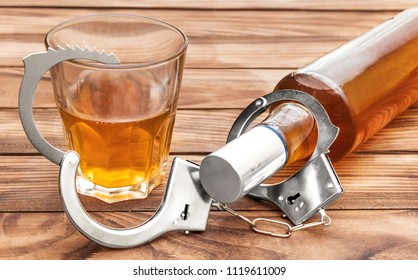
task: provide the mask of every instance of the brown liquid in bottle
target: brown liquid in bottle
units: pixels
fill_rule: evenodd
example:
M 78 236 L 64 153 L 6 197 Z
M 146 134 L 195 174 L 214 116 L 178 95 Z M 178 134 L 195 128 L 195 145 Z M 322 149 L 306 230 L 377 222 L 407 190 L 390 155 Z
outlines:
M 287 76 L 278 83 L 274 90 L 287 89 L 295 89 L 303 91 L 315 97 L 324 107 L 328 113 L 333 124 L 340 128 L 339 134 L 331 149 L 330 157 L 335 161 L 339 160 L 354 150 L 417 100 L 418 96 L 418 9 L 409 9 L 363 35 L 308 65 Z M 313 131 L 304 143 L 293 139 L 288 133 L 285 138 L 288 146 L 295 142 L 299 142 L 297 149 L 290 150 L 290 162 L 303 158 L 311 154 L 316 145 L 316 130 L 310 128 L 308 124 L 305 131 Z M 283 106 L 279 106 L 272 111 L 271 115 L 277 114 L 277 110 L 282 110 Z M 302 120 L 301 123 L 310 124 L 309 120 Z M 312 118 L 312 115 L 305 114 L 306 118 Z M 286 109 L 291 110 L 291 104 Z
M 270 127 L 277 131 L 282 137 L 286 143 L 288 154 L 288 158 L 287 162 L 290 163 L 303 159 L 311 155 L 316 145 L 316 140 L 317 136 L 315 122 L 311 112 L 301 105 L 294 103 L 284 103 L 277 106 L 275 109 L 262 124 Z

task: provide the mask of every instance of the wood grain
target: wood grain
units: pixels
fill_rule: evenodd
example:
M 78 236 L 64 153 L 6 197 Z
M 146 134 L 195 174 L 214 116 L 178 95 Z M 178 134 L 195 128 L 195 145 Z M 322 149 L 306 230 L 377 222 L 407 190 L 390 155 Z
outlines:
M 195 109 L 212 108 L 244 108 L 256 98 L 272 91 L 277 82 L 290 72 L 290 70 L 272 69 L 185 69 L 181 89 L 179 100 L 179 108 L 191 108 Z M 18 95 L 24 69 L 20 67 L 14 68 L 0 68 L 0 108 L 18 108 Z M 49 71 L 40 82 L 37 89 L 34 106 L 36 108 L 56 108 L 49 73 Z
M 187 59 L 185 67 L 198 69 L 207 68 L 279 68 L 278 64 L 283 68 L 296 68 L 309 62 L 321 56 L 343 44 L 343 41 L 331 41 L 329 42 L 308 42 L 304 43 L 290 42 L 264 43 L 247 43 L 239 44 L 229 43 L 209 44 L 190 44 L 188 48 Z M 23 66 L 22 58 L 31 53 L 42 51 L 44 48 L 41 41 L 20 43 L 16 46 L 16 40 L 5 40 L 0 46 L 0 64 L 11 67 Z
M 180 109 L 242 109 L 249 105 L 255 99 L 272 91 L 277 83 L 284 77 L 291 73 L 292 69 L 184 69 L 183 78 L 178 105 Z M 0 108 L 12 109 L 13 108 L 18 108 L 18 95 L 24 69 L 20 67 L 13 68 L 0 68 L 0 85 Z M 38 86 L 35 97 L 34 108 L 56 108 L 55 104 L 49 72 L 44 75 Z M 410 125 L 413 126 L 415 122 L 407 121 L 407 117 L 397 124 L 402 124 L 406 127 Z M 411 106 L 416 108 L 418 103 Z
M 184 31 L 190 39 L 191 43 L 226 42 L 236 43 L 246 41 L 252 42 L 296 38 L 333 38 L 350 39 L 373 27 L 396 14 L 396 11 L 377 12 L 357 11 L 334 12 L 320 11 L 285 11 L 253 10 L 249 11 L 241 10 L 205 10 L 201 11 L 197 10 L 136 9 L 120 9 L 116 8 L 108 9 L 51 9 L 45 8 L 39 9 L 1 8 L 0 13 L 0 22 L 2 26 L 1 35 L 16 38 L 22 37 L 34 39 L 37 35 L 42 37 L 54 26 L 72 18 L 95 14 L 131 14 L 157 18 L 172 23 Z
M 230 128 L 233 122 L 240 112 L 239 110 L 219 110 L 215 111 L 195 110 L 183 110 L 178 112 L 173 135 L 172 148 L 173 153 L 193 152 L 198 153 L 205 153 L 210 152 L 220 147 L 225 141 Z M 31 153 L 36 153 L 36 151 L 27 138 L 21 126 L 17 110 L 12 109 L 0 111 L 0 130 L 5 132 L 0 134 L 0 154 Z M 35 118 L 38 128 L 46 139 L 52 144 L 62 149 L 64 144 L 60 117 L 56 109 L 37 109 L 34 113 Z
M 209 153 L 221 147 L 225 142 L 229 131 L 242 109 L 214 109 L 208 110 L 204 109 L 188 110 L 183 109 L 177 112 L 173 135 L 171 151 L 175 154 L 200 153 Z M 418 136 L 418 108 L 413 107 L 408 110 L 389 124 L 357 150 L 361 152 L 392 153 L 401 153 L 410 152 L 414 153 L 418 151 L 418 143 L 416 140 Z M 37 152 L 27 138 L 21 125 L 17 109 L 3 109 L 0 114 L 0 154 L 32 154 Z M 35 109 L 34 114 L 37 125 L 43 136 L 52 144 L 64 150 L 64 143 L 62 131 L 61 120 L 56 109 Z
M 336 259 L 416 259 L 418 255 L 418 235 L 414 234 L 418 229 L 418 210 L 407 210 L 365 211 L 328 211 L 329 215 L 333 218 L 333 222 L 329 228 L 313 228 L 295 233 L 288 239 L 276 238 L 254 234 L 246 223 L 225 212 L 211 212 L 206 232 L 186 234 L 171 232 L 150 243 L 136 248 L 121 250 L 108 249 L 91 242 L 75 230 L 63 213 L 0 213 L 0 243 L 3 247 L 0 251 L 0 259 L 88 259 L 93 260 L 108 259 L 112 260 L 135 259 L 203 259 L 207 260 L 218 259 Z M 100 221 L 105 220 L 116 227 L 125 227 L 146 220 L 150 213 L 94 213 L 94 217 Z M 251 218 L 262 217 L 278 219 L 277 213 L 269 211 L 246 211 L 241 213 Z
M 374 10 L 378 11 L 387 10 L 399 10 L 416 6 L 416 1 L 412 0 L 383 1 L 379 0 L 357 1 L 342 0 L 338 1 L 328 0 L 304 0 L 300 1 L 276 0 L 266 0 L 255 2 L 251 0 L 232 0 L 228 1 L 216 0 L 212 1 L 206 0 L 200 0 L 190 1 L 184 0 L 178 1 L 162 0 L 143 0 L 139 1 L 127 0 L 110 1 L 108 0 L 63 0 L 59 1 L 41 0 L 20 0 L 18 1 L 6 0 L 1 1 L 0 6 L 41 7 L 90 7 L 113 8 L 127 7 L 132 8 L 164 8 L 187 9 L 203 9 L 207 10 L 218 9 L 270 9 L 285 10 L 289 9 L 302 10 L 331 10 L 335 11 L 346 10 Z
M 330 206 L 330 209 L 418 209 L 418 175 L 416 171 L 418 164 L 418 156 L 409 154 L 396 156 L 392 155 L 360 154 L 355 153 L 334 165 L 345 192 L 344 196 Z M 0 212 L 53 211 L 63 211 L 58 192 L 58 167 L 41 156 L 0 156 Z M 155 189 L 147 200 L 138 200 L 109 204 L 89 197 L 81 196 L 84 207 L 90 211 L 155 211 L 162 200 L 166 182 L 160 187 Z M 259 202 L 249 198 L 245 198 L 232 205 L 234 209 L 245 210 L 272 210 L 277 208 L 272 205 Z M 295 173 L 302 165 L 298 164 L 282 171 L 274 176 L 272 181 L 279 182 Z M 177 156 L 199 163 L 204 156 L 182 155 Z M 171 164 L 172 156 L 168 164 Z
M 190 44 L 188 48 L 185 67 L 198 69 L 213 68 L 225 68 L 229 69 L 246 68 L 297 68 L 306 64 L 340 46 L 347 41 L 336 40 L 319 42 L 318 41 L 298 42 L 288 42 L 279 40 L 275 42 L 261 43 L 242 43 L 238 44 L 230 43 L 198 43 Z M 0 64 L 4 67 L 10 67 L 23 66 L 22 58 L 29 54 L 45 50 L 42 42 L 42 38 L 37 39 L 33 42 L 25 41 L 21 43 L 13 39 L 5 38 L 0 46 Z
M 63 212 L 57 188 L 58 167 L 41 157 L 28 141 L 21 127 L 17 109 L 18 92 L 23 72 L 22 58 L 30 53 L 44 50 L 43 37 L 49 29 L 65 20 L 84 15 L 102 13 L 124 13 L 151 16 L 171 22 L 187 33 L 190 41 L 170 159 L 177 156 L 199 163 L 205 155 L 223 145 L 231 125 L 240 112 L 255 98 L 271 91 L 277 82 L 294 69 L 300 67 L 364 32 L 405 8 L 416 6 L 416 0 L 384 1 L 276 0 L 258 1 L 242 0 L 220 1 L 197 0 L 193 1 L 69 0 L 58 1 L 44 0 L 30 0 L 15 1 L 5 0 L 0 2 L 0 85 L 0 259 L 252 259 L 418 259 L 418 176 L 416 170 L 418 163 L 418 108 L 415 104 L 352 154 L 334 165 L 346 193 L 326 211 L 334 219 L 331 227 L 297 232 L 290 239 L 278 239 L 252 233 L 246 223 L 227 213 L 212 208 L 206 232 L 188 234 L 172 232 L 145 246 L 124 250 L 106 249 L 87 240 L 73 226 Z M 81 196 L 82 204 L 99 222 L 116 227 L 130 227 L 146 221 L 161 203 L 166 182 L 154 190 L 148 199 L 108 204 L 92 198 Z M 48 73 L 38 87 L 34 113 L 39 128 L 48 141 L 63 149 L 62 128 L 55 107 Z M 230 206 L 250 218 L 262 217 L 281 218 L 280 212 L 271 205 L 246 197 Z M 300 163 L 289 167 L 274 176 L 273 181 L 283 180 L 301 167 Z
M 22 66 L 22 58 L 31 53 L 44 50 L 43 40 L 47 31 L 57 24 L 72 18 L 90 14 L 103 13 L 132 13 L 155 17 L 173 23 L 185 32 L 190 40 L 186 68 L 297 68 L 313 60 L 348 41 L 397 13 L 395 12 L 375 13 L 359 12 L 311 12 L 295 11 L 291 12 L 259 11 L 190 11 L 143 10 L 145 11 L 115 9 L 110 10 L 78 9 L 65 10 L 59 9 L 31 9 L 23 11 L 15 8 L 9 9 L 5 8 L 0 11 L 0 24 L 4 24 L 1 30 L 2 40 L 0 47 L 0 66 Z

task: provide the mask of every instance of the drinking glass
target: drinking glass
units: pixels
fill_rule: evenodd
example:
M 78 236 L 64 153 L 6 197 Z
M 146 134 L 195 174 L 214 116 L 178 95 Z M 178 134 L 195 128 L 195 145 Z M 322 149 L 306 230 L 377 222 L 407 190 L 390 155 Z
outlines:
M 171 24 L 155 19 L 134 15 L 93 15 L 70 20 L 55 27 L 48 32 L 45 39 L 46 46 L 55 49 L 62 47 L 78 47 L 92 51 L 103 51 L 115 54 L 122 63 L 114 65 L 107 65 L 84 60 L 64 61 L 50 69 L 56 104 L 63 122 L 65 142 L 67 149 L 76 151 L 81 158 L 77 178 L 77 189 L 79 193 L 95 197 L 110 203 L 129 199 L 146 198 L 153 189 L 160 184 L 165 175 L 165 169 L 168 158 L 188 40 L 183 32 Z

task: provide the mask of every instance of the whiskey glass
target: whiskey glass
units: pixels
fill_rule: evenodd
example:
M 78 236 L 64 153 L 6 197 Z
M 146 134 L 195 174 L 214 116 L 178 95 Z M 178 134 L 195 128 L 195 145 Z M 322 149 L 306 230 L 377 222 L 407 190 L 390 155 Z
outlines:
M 45 40 L 46 47 L 53 49 L 71 47 L 116 54 L 121 64 L 102 64 L 85 60 L 64 61 L 50 69 L 56 104 L 63 122 L 65 143 L 67 149 L 76 151 L 81 158 L 77 176 L 77 189 L 79 193 L 95 197 L 109 203 L 126 200 L 146 198 L 154 188 L 164 180 L 170 147 L 188 41 L 186 35 L 173 25 L 159 20 L 140 16 L 112 14 L 87 16 L 71 20 L 56 26 L 47 33 Z

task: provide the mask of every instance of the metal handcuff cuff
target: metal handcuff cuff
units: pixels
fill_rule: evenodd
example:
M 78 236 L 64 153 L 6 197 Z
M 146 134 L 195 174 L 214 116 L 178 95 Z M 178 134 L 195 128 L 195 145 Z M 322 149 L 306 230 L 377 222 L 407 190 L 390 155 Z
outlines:
M 76 174 L 80 160 L 78 154 L 73 151 L 64 152 L 52 146 L 40 134 L 34 122 L 32 109 L 36 87 L 43 75 L 53 66 L 65 60 L 84 59 L 109 64 L 118 64 L 119 60 L 115 55 L 84 48 L 66 46 L 65 48 L 51 49 L 45 52 L 31 54 L 24 58 L 25 71 L 22 81 L 19 98 L 19 111 L 23 127 L 30 141 L 41 154 L 54 163 L 60 166 L 59 177 L 59 189 L 63 207 L 70 221 L 84 236 L 101 245 L 114 248 L 126 248 L 138 246 L 151 241 L 163 234 L 172 231 L 205 231 L 211 207 L 216 206 L 233 214 L 248 222 L 256 232 L 277 236 L 286 237 L 293 231 L 320 224 L 329 224 L 330 220 L 324 211 L 325 207 L 339 197 L 343 192 L 341 185 L 327 156 L 328 148 L 338 135 L 338 128 L 332 125 L 323 107 L 312 97 L 302 92 L 290 90 L 273 92 L 257 99 L 248 106 L 237 119 L 230 131 L 227 142 L 241 135 L 252 121 L 268 108 L 270 104 L 284 100 L 299 102 L 312 112 L 318 128 L 318 141 L 314 152 L 303 168 L 284 182 L 268 187 L 261 185 L 250 191 L 249 196 L 274 203 L 295 226 L 283 222 L 261 218 L 252 220 L 238 214 L 226 205 L 214 201 L 205 191 L 200 182 L 198 165 L 192 162 L 174 157 L 163 199 L 155 214 L 146 222 L 136 227 L 124 229 L 112 228 L 101 224 L 91 218 L 81 204 L 76 188 Z M 259 229 L 255 224 L 260 221 L 271 222 L 286 226 L 289 230 L 284 234 L 277 234 Z M 296 205 L 288 205 L 285 199 L 296 192 L 299 194 L 301 202 Z M 307 220 L 318 213 L 322 216 L 320 222 L 302 224 Z

